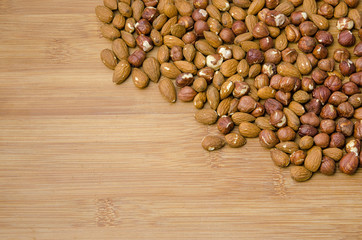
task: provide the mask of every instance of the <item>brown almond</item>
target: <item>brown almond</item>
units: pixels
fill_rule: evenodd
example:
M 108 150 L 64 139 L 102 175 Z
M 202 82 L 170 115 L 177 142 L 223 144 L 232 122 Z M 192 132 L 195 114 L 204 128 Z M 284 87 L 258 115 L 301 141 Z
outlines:
M 178 11 L 181 16 L 191 16 L 193 9 L 192 3 L 188 2 L 184 0 L 175 0 L 175 5 Z
M 305 75 L 309 74 L 312 70 L 313 67 L 312 66 L 307 56 L 303 53 L 299 53 L 297 59 L 296 64 L 300 73 L 304 75 Z
M 232 100 L 232 98 L 230 97 L 228 98 L 226 98 L 222 100 L 219 104 L 217 108 L 217 112 L 218 116 L 220 116 L 227 115 L 230 108 L 230 104 Z
M 309 150 L 305 159 L 304 164 L 305 168 L 312 172 L 317 172 L 321 164 L 322 158 L 322 151 L 320 147 L 316 146 L 314 146 Z
M 242 122 L 251 122 L 255 121 L 255 117 L 250 114 L 247 113 L 237 112 L 235 113 L 234 113 L 231 117 L 235 125 L 239 125 Z
M 188 73 L 193 73 L 191 74 L 196 75 L 197 71 L 197 70 L 196 66 L 192 63 L 187 61 L 175 61 L 174 64 L 181 72 Z
M 338 161 L 342 158 L 343 154 L 343 150 L 342 150 L 338 148 L 325 148 L 327 149 L 323 149 L 323 155 L 327 156 L 331 158 L 336 161 Z
M 206 40 L 198 40 L 197 42 L 196 40 L 195 46 L 198 51 L 204 55 L 210 55 L 215 54 L 216 51 L 215 50 Z
M 254 0 L 250 5 L 247 12 L 250 15 L 255 15 L 263 8 L 265 4 L 265 0 Z
M 291 176 L 295 181 L 302 182 L 309 180 L 312 176 L 313 173 L 304 167 L 302 166 L 292 166 L 290 172 Z
M 149 57 L 148 59 L 147 57 L 143 63 L 143 69 L 145 73 L 146 73 L 150 80 L 157 83 L 159 81 L 160 75 L 160 65 L 158 61 L 153 57 Z
M 168 62 L 169 60 L 170 55 L 168 47 L 164 45 L 162 45 L 158 50 L 157 56 L 157 60 L 158 60 L 160 64 Z
M 160 67 L 161 73 L 164 76 L 168 78 L 174 79 L 182 72 L 174 65 L 176 64 L 169 62 L 165 62 L 167 63 L 162 63 Z
M 128 47 L 133 48 L 136 46 L 136 41 L 134 37 L 131 33 L 125 31 L 121 31 L 121 37 L 124 41 Z
M 211 86 L 209 86 L 206 92 L 207 99 L 209 104 L 212 109 L 216 110 L 218 106 L 220 101 L 220 97 L 219 92 L 215 87 Z
M 195 97 L 193 101 L 194 106 L 198 109 L 199 109 L 203 108 L 205 103 L 207 99 L 206 98 L 206 93 L 204 92 L 199 92 Z
M 101 27 L 101 32 L 103 36 L 103 37 L 107 38 L 111 40 L 113 40 L 120 37 L 121 34 L 120 33 L 118 29 L 116 28 L 111 24 L 103 24 Z
M 113 19 L 114 15 L 112 11 L 112 10 L 107 7 L 103 6 L 97 6 L 95 9 L 96 16 L 97 16 L 99 20 L 105 23 L 110 23 Z
M 131 7 L 133 12 L 133 18 L 137 21 L 139 21 L 141 19 L 144 8 L 144 5 L 142 1 L 140 0 L 136 0 L 132 3 Z M 118 1 L 114 0 L 112 1 L 116 1 L 116 2 Z
M 127 59 L 129 55 L 129 51 L 127 46 L 125 42 L 122 39 L 118 38 L 112 42 L 112 49 L 115 54 L 116 55 L 118 59 Z
M 258 117 L 257 119 L 256 117 L 255 124 L 261 129 L 266 130 L 270 130 L 275 131 L 276 129 L 270 122 L 270 118 L 266 117 Z
M 278 143 L 276 146 L 276 148 L 286 153 L 291 154 L 296 151 L 300 149 L 299 148 L 298 144 L 292 141 L 286 141 L 284 142 Z
M 184 46 L 183 50 L 183 54 L 186 60 L 187 61 L 192 62 L 194 59 L 196 54 L 196 50 L 194 46 L 195 45 L 189 44 L 188 44 Z
M 206 125 L 210 125 L 214 124 L 217 120 L 218 116 L 214 109 L 203 109 L 201 110 L 196 112 L 194 116 L 196 120 L 197 121 L 201 123 Z
M 305 113 L 305 109 L 304 109 L 303 105 L 295 101 L 293 101 L 289 104 L 288 108 L 294 112 L 297 116 L 301 116 Z
M 274 98 L 275 96 L 276 90 L 268 86 L 264 86 L 259 89 L 258 90 L 257 94 L 260 99 L 265 99 Z
M 277 66 L 277 70 L 278 74 L 283 75 L 281 76 L 285 76 L 301 78 L 301 75 L 299 71 L 295 66 L 291 64 L 286 62 L 282 62 Z
M 109 49 L 104 49 L 103 51 L 102 49 L 100 56 L 102 61 L 105 66 L 113 70 L 116 67 L 117 63 L 117 58 L 113 51 Z
M 149 82 L 149 78 L 148 77 L 142 70 L 137 68 L 133 68 L 132 75 L 132 79 L 135 86 L 141 89 L 147 87 Z
M 175 87 L 173 83 L 169 78 L 165 77 L 161 77 L 161 78 L 158 84 L 158 87 L 161 94 L 168 102 L 172 103 L 176 102 L 176 91 Z
M 316 0 L 304 0 L 303 3 L 303 7 L 304 13 L 305 11 L 308 15 L 309 16 L 313 14 L 316 14 L 317 12 L 317 5 Z
M 290 163 L 290 159 L 288 155 L 282 151 L 279 150 L 275 148 L 273 149 L 271 149 L 270 152 L 271 157 L 275 165 L 279 167 L 287 167 Z
M 177 23 L 177 16 L 176 16 L 172 18 L 167 21 L 163 26 L 161 30 L 161 35 L 165 36 L 171 34 L 171 27 Z
M 117 0 L 103 0 L 104 6 L 110 9 L 111 10 L 117 10 L 118 6 Z
M 212 151 L 217 150 L 223 147 L 225 143 L 224 140 L 217 136 L 207 135 L 209 136 L 204 137 L 201 144 L 204 149 L 208 151 Z
M 117 84 L 121 84 L 122 83 L 127 79 L 131 72 L 131 67 L 127 60 L 121 59 L 115 68 L 113 75 L 113 82 Z
M 229 77 L 233 76 L 236 72 L 238 63 L 239 63 L 238 61 L 234 59 L 230 59 L 222 63 L 220 67 L 220 71 L 225 77 Z
M 166 35 L 163 40 L 164 44 L 168 47 L 171 48 L 175 46 L 177 46 L 184 47 L 185 43 L 179 38 L 171 35 Z
M 233 148 L 237 148 L 241 147 L 246 144 L 246 139 L 244 137 L 237 133 L 230 133 L 225 136 L 225 138 L 226 142 L 229 146 Z
M 221 14 L 219 10 L 214 5 L 210 4 L 206 7 L 206 10 L 210 17 L 215 19 L 220 22 L 221 22 Z
M 258 18 L 256 16 L 252 15 L 247 15 L 245 19 L 245 23 L 249 32 L 251 33 L 258 21 Z
M 362 17 L 360 13 L 357 9 L 350 9 L 348 15 L 348 17 L 352 19 L 354 23 L 354 28 L 358 30 L 359 29 L 361 29 L 362 25 Z
M 239 130 L 240 134 L 244 137 L 250 138 L 254 138 L 258 137 L 258 136 L 260 132 L 261 131 L 259 127 L 258 128 L 255 124 L 248 122 L 241 122 L 239 125 Z
M 294 13 L 294 9 L 295 9 L 293 4 L 289 1 L 285 1 L 281 3 L 274 9 L 277 11 L 287 16 L 289 16 L 293 11 Z
M 328 19 L 327 19 L 324 17 L 318 14 L 311 14 L 309 17 L 316 26 L 321 30 L 327 30 L 329 27 L 329 23 Z
M 215 33 L 210 31 L 204 31 L 203 33 L 206 40 L 212 47 L 216 48 L 220 46 L 223 42 L 219 36 Z
M 219 10 L 222 11 L 228 11 L 230 9 L 230 5 L 228 1 L 226 0 L 211 0 L 212 4 Z
M 282 32 L 275 40 L 275 48 L 279 50 L 280 51 L 282 51 L 287 48 L 288 44 L 288 42 L 285 32 Z
M 300 121 L 298 116 L 291 110 L 288 108 L 284 108 L 283 111 L 287 119 L 287 125 L 293 129 L 294 131 L 298 131 L 300 125 Z

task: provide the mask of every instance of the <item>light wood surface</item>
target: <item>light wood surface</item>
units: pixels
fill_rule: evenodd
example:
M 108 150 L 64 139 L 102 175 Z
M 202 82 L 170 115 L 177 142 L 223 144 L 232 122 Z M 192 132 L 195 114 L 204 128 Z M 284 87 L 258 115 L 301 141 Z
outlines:
M 111 239 L 362 239 L 362 169 L 352 177 L 339 172 L 331 177 L 315 174 L 311 180 L 305 183 L 297 183 L 290 179 L 289 169 L 279 169 L 271 162 L 268 151 L 260 147 L 256 139 L 248 140 L 248 144 L 240 149 L 225 148 L 220 151 L 209 153 L 200 148 L 200 140 L 208 133 L 217 133 L 215 126 L 207 127 L 199 124 L 192 118 L 195 111 L 191 103 L 169 104 L 162 99 L 155 83 L 143 90 L 136 89 L 130 80 L 117 87 L 111 82 L 112 71 L 105 68 L 98 58 L 101 49 L 110 47 L 110 42 L 100 37 L 99 24 L 95 16 L 94 7 L 102 1 L 38 0 L 0 0 L 0 240 Z

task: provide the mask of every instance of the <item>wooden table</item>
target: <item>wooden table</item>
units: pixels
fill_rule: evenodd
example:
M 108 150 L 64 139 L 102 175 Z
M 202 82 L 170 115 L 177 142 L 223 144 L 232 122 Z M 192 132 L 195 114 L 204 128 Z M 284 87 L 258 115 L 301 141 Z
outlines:
M 240 149 L 225 148 L 220 151 L 209 153 L 200 148 L 200 140 L 208 133 L 217 133 L 215 126 L 207 127 L 197 123 L 193 118 L 195 110 L 191 103 L 169 104 L 162 99 L 155 83 L 143 90 L 136 89 L 130 80 L 119 86 L 114 85 L 111 80 L 112 72 L 104 67 L 99 58 L 100 51 L 110 46 L 110 42 L 100 37 L 99 24 L 94 13 L 94 7 L 102 1 L 38 0 L 1 0 L 0 6 L 0 240 L 107 239 L 328 239 L 362 239 L 362 171 L 351 177 L 338 172 L 335 176 L 329 177 L 316 173 L 309 182 L 297 183 L 290 178 L 289 169 L 279 169 L 271 162 L 268 151 L 260 147 L 256 139 L 248 140 L 248 144 Z

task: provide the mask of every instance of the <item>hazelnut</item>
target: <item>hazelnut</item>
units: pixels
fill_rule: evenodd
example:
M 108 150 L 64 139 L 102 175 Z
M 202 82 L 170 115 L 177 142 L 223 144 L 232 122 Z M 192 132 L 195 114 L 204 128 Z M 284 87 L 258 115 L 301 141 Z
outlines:
M 332 133 L 330 137 L 330 143 L 329 147 L 332 148 L 343 148 L 345 144 L 345 137 L 342 133 L 338 132 L 334 132 L 336 133 Z
M 309 125 L 301 125 L 299 128 L 298 133 L 301 137 L 308 136 L 314 137 L 314 136 L 318 134 L 318 130 L 314 127 Z
M 329 134 L 333 133 L 335 130 L 335 121 L 330 119 L 325 119 L 321 120 L 320 124 L 319 128 L 320 126 L 320 131 L 324 133 Z
M 310 112 L 306 113 L 300 117 L 300 120 L 302 124 L 305 124 L 310 125 L 314 127 L 318 127 L 320 125 L 320 121 L 318 116 L 314 113 L 313 112 Z
M 361 150 L 360 141 L 359 139 L 353 139 L 351 140 L 346 144 L 345 148 L 347 153 L 351 153 L 351 152 L 356 154 L 357 156 L 359 155 Z
M 350 30 L 344 30 L 340 32 L 337 38 L 338 38 L 338 40 L 339 44 L 345 47 L 349 47 L 354 45 L 356 40 L 354 36 Z
M 174 61 L 179 61 L 183 59 L 183 52 L 182 47 L 178 46 L 173 46 L 170 51 L 170 56 L 173 62 Z
M 273 63 L 264 63 L 262 66 L 262 70 L 261 70 L 263 74 L 265 74 L 270 78 L 276 74 L 277 74 L 277 68 L 275 64 Z
M 254 82 L 254 86 L 258 89 L 262 88 L 262 87 L 270 85 L 269 84 L 269 79 L 267 75 L 265 74 L 261 74 L 256 77 L 255 76 Z
M 196 34 L 198 37 L 202 37 L 204 36 L 203 33 L 205 31 L 209 31 L 209 26 L 206 22 L 202 20 L 199 20 L 195 22 L 194 26 L 194 30 Z
M 296 135 L 295 131 L 290 127 L 288 126 L 281 128 L 277 131 L 277 135 L 280 141 L 293 141 L 295 139 Z
M 321 173 L 329 176 L 334 174 L 336 169 L 336 165 L 334 160 L 332 158 L 325 156 L 323 156 L 320 168 L 319 170 Z
M 344 30 L 351 30 L 353 28 L 354 24 L 353 20 L 348 17 L 343 17 L 338 19 L 336 24 L 336 28 L 341 31 Z
M 192 17 L 188 16 L 183 16 L 181 17 L 180 17 L 177 23 L 183 26 L 188 30 L 191 30 L 194 26 L 194 19 L 193 21 Z M 208 31 L 207 29 L 206 31 Z
M 346 60 L 342 60 L 339 65 L 340 72 L 345 76 L 349 76 L 356 71 L 356 68 L 354 64 L 351 60 L 347 59 Z
M 151 51 L 153 48 L 153 42 L 151 38 L 147 36 L 143 35 L 139 35 L 138 37 L 137 35 L 136 42 L 138 47 L 144 51 L 147 52 Z
M 182 38 L 182 39 L 185 43 L 186 44 L 194 44 L 197 39 L 197 36 L 195 32 L 187 32 Z
M 356 154 L 354 153 L 348 153 L 344 156 L 343 156 L 339 163 L 339 169 L 344 173 L 350 175 L 354 174 L 358 168 L 359 160 Z
M 269 31 L 265 23 L 263 22 L 259 22 L 257 23 L 256 23 L 252 30 L 252 33 L 254 37 L 259 39 L 262 38 L 269 36 Z
M 178 93 L 178 99 L 184 102 L 188 102 L 193 101 L 194 97 L 198 94 L 197 93 L 193 88 L 189 86 L 184 86 L 186 87 L 181 88 L 179 92 Z
M 279 5 L 280 1 L 278 0 L 266 0 L 265 3 L 266 7 L 269 9 L 273 9 L 277 7 Z
M 318 14 L 323 16 L 328 19 L 333 17 L 334 13 L 334 9 L 330 4 L 326 3 L 322 3 L 319 7 L 318 10 Z
M 273 39 L 269 36 L 262 38 L 259 40 L 260 49 L 265 52 L 266 51 L 272 48 L 274 44 L 273 41 Z
M 279 110 L 279 111 L 283 110 L 283 105 L 281 103 L 274 99 L 270 98 L 265 101 L 264 106 L 266 110 L 266 111 L 270 116 L 274 111 Z
M 225 135 L 229 133 L 233 130 L 234 126 L 234 124 L 232 120 L 229 116 L 225 116 L 225 115 L 221 117 L 220 117 L 217 123 L 217 127 L 220 132 Z
M 142 18 L 145 19 L 151 23 L 160 15 L 158 10 L 156 8 L 152 7 L 146 7 L 143 12 L 142 14 Z
M 193 4 L 195 8 L 206 9 L 207 5 L 208 7 L 208 3 L 209 1 L 207 0 L 193 0 Z
M 259 134 L 259 141 L 262 147 L 268 148 L 272 148 L 279 143 L 279 140 L 276 135 L 273 131 L 268 129 L 263 129 Z
M 343 93 L 339 91 L 335 91 L 337 92 L 333 92 L 329 98 L 328 103 L 333 104 L 331 105 L 337 106 L 342 103 L 347 101 L 348 100 L 348 96 Z
M 297 11 L 293 12 L 290 16 L 291 23 L 295 25 L 299 25 L 303 22 L 307 20 L 308 16 L 307 18 L 307 13 L 302 11 Z
M 215 70 L 210 67 L 206 67 L 201 69 L 200 69 L 197 74 L 200 77 L 204 78 L 208 83 L 209 84 L 211 83 L 214 76 Z
M 318 28 L 313 22 L 309 21 L 304 21 L 299 25 L 299 29 L 301 33 L 302 36 L 314 36 L 318 30 Z
M 354 137 L 357 139 L 361 140 L 362 138 L 362 120 L 357 120 L 354 125 Z
M 348 100 L 349 104 L 350 102 L 351 104 L 354 108 L 359 108 L 362 104 L 362 94 L 355 94 L 351 96 L 350 96 Z
M 183 88 L 183 87 L 191 85 L 194 81 L 194 78 L 192 74 L 190 73 L 182 73 L 178 75 L 175 82 L 177 87 Z
M 264 22 L 265 22 L 265 19 L 267 14 L 270 10 L 271 9 L 263 8 L 262 10 L 258 12 L 257 16 L 259 20 L 259 21 Z
M 329 96 L 330 98 L 331 93 L 329 89 L 327 87 L 323 86 L 318 86 L 315 90 L 314 88 L 312 95 L 313 93 L 313 98 L 315 98 L 319 99 L 322 104 L 325 104 L 328 100 Z
M 307 77 L 303 77 L 301 83 L 301 87 L 303 91 L 310 92 L 314 90 L 316 86 L 315 82 L 311 78 Z
M 359 2 L 359 0 L 347 0 L 343 1 L 351 8 L 354 8 L 358 6 Z
M 292 97 L 290 92 L 284 92 L 280 90 L 276 92 L 275 96 L 276 100 L 277 100 L 285 106 L 289 105 L 290 101 L 291 103 Z
M 311 53 L 307 54 L 306 55 L 312 66 L 312 68 L 315 68 L 316 67 L 318 63 L 318 59 Z
M 136 67 L 140 67 L 143 63 L 146 57 L 146 55 L 145 51 L 138 49 L 136 51 L 131 54 L 128 58 L 128 62 L 133 66 Z
M 239 99 L 238 98 L 234 98 L 230 103 L 229 112 L 228 110 L 228 115 L 231 116 L 238 111 L 237 107 L 239 102 Z
M 143 34 L 146 35 L 150 33 L 152 29 L 152 27 L 150 23 L 145 19 L 140 19 L 135 25 L 136 32 L 139 34 Z
M 293 7 L 297 7 L 300 6 L 303 2 L 303 0 L 288 0 L 295 6 Z
M 358 57 L 362 57 L 362 42 L 359 42 L 355 47 L 353 53 L 355 55 Z
M 321 70 L 325 71 L 330 72 L 334 70 L 334 60 L 332 58 L 328 58 L 326 59 L 322 59 L 318 62 L 318 66 Z
M 146 7 L 154 7 L 158 4 L 158 0 L 142 0 Z
M 261 103 L 257 102 L 257 106 L 256 107 L 251 113 L 251 115 L 257 118 L 258 117 L 260 117 L 264 115 L 265 113 L 265 108 Z
M 331 33 L 327 31 L 323 31 L 321 30 L 316 33 L 315 37 L 318 43 L 322 44 L 327 47 L 328 46 L 330 46 L 334 41 L 334 39 Z
M 359 73 L 355 73 L 350 76 L 350 81 L 354 83 L 360 87 L 362 86 L 362 72 L 357 72 Z
M 321 148 L 325 148 L 329 146 L 330 138 L 328 134 L 324 133 L 320 133 L 314 136 L 314 141 L 315 145 L 321 147 Z
M 338 5 L 340 0 L 322 0 L 325 2 L 335 7 L 336 6 Z
M 313 55 L 318 59 L 323 59 L 327 57 L 328 56 L 328 52 L 327 48 L 323 45 L 322 44 L 318 44 L 314 49 L 313 51 Z
M 318 115 L 319 114 L 320 114 L 322 108 L 322 104 L 320 100 L 315 98 L 311 99 L 305 106 L 305 110 L 306 108 L 307 112 L 313 112 Z
M 294 152 L 290 155 L 290 161 L 295 165 L 302 165 L 304 162 L 306 155 L 304 151 L 302 150 L 298 150 Z
M 327 77 L 324 82 L 324 86 L 325 86 L 330 90 L 333 92 L 338 91 L 342 86 L 342 82 L 340 78 L 334 75 L 330 75 L 332 76 Z
M 336 125 L 336 130 L 337 132 L 341 132 L 343 135 L 347 137 L 352 136 L 353 132 L 353 128 L 354 128 L 353 122 L 349 120 L 346 118 L 341 118 L 337 120 Z
M 362 108 L 361 107 L 355 110 L 354 118 L 359 119 L 357 120 L 362 120 Z
M 223 62 L 223 57 L 219 54 L 215 54 L 211 55 L 208 55 L 206 58 L 206 65 L 211 68 L 215 70 L 218 70 Z
M 307 53 L 311 53 L 315 47 L 316 46 L 316 42 L 314 38 L 308 36 L 304 36 L 299 40 L 298 45 L 298 47 L 302 52 Z
M 301 37 L 301 35 L 297 27 L 291 24 L 290 24 L 286 26 L 285 30 L 286 36 L 289 42 L 298 42 L 298 41 Z
M 207 83 L 205 79 L 203 78 L 197 77 L 193 82 L 192 87 L 198 92 L 204 92 L 207 88 Z M 176 81 L 177 83 L 177 78 Z
M 265 61 L 266 63 L 270 63 L 279 64 L 281 60 L 282 56 L 282 55 L 279 50 L 275 49 L 276 48 L 272 48 L 268 50 L 267 50 L 264 55 L 265 57 Z
M 354 107 L 348 102 L 344 102 L 340 104 L 339 104 L 337 108 L 337 111 L 340 117 L 344 117 L 349 118 L 353 116 L 354 112 Z
M 230 28 L 223 28 L 219 34 L 220 38 L 226 43 L 233 43 L 233 42 L 235 38 L 235 36 L 233 32 Z
M 356 68 L 356 71 L 357 73 L 362 72 L 362 57 L 360 57 L 356 60 L 355 64 Z
M 337 118 L 337 112 L 334 106 L 330 104 L 326 104 L 322 109 L 320 114 L 321 118 L 326 119 L 332 119 L 332 120 L 336 118 Z
M 274 75 L 272 78 L 271 76 L 270 83 L 270 87 L 275 88 L 273 89 L 279 90 L 280 88 L 280 82 L 282 78 L 282 76 L 278 74 Z
M 216 52 L 222 56 L 224 60 L 227 60 L 232 58 L 233 57 L 233 53 L 231 48 L 227 46 L 220 46 L 218 47 Z
M 342 92 L 349 96 L 354 95 L 352 94 L 360 93 L 360 90 L 358 86 L 353 82 L 348 82 L 342 85 Z
M 205 21 L 208 19 L 208 14 L 206 10 L 202 9 L 194 9 L 193 14 L 192 12 L 192 17 L 194 21 L 202 20 Z
M 283 61 L 290 63 L 294 63 L 297 60 L 298 54 L 296 50 L 288 47 L 289 48 L 287 48 L 282 51 L 282 55 Z
M 302 136 L 304 137 L 300 138 L 299 143 L 298 142 L 300 149 L 306 150 L 311 148 L 314 144 L 313 138 L 310 136 Z
M 234 84 L 233 96 L 236 98 L 239 98 L 249 93 L 250 89 L 250 87 L 246 82 L 242 82 L 236 81 Z
M 292 91 L 294 87 L 296 82 L 296 78 L 294 77 L 283 77 L 280 82 L 280 90 L 281 90 L 285 92 L 290 92 Z
M 263 52 L 257 49 L 249 49 L 251 50 L 247 51 L 246 58 L 247 62 L 249 65 L 258 64 L 262 63 L 264 60 L 264 56 Z
M 280 110 L 275 110 L 277 111 L 272 112 L 270 116 L 270 123 L 274 126 L 278 128 L 281 128 L 286 126 L 287 122 L 285 114 Z
M 233 31 L 235 35 L 239 35 L 247 32 L 247 28 L 245 23 L 242 21 L 234 21 L 233 25 L 232 26 L 232 31 Z
M 241 97 L 238 105 L 238 109 L 240 112 L 249 113 L 253 111 L 257 106 L 257 103 L 252 97 L 248 96 L 244 96 L 242 97 Z
M 276 10 L 272 10 L 268 12 L 265 17 L 265 23 L 270 26 L 277 27 L 278 27 L 282 26 L 285 22 L 287 18 L 285 15 Z
M 350 58 L 350 54 L 348 50 L 344 48 L 339 48 L 334 51 L 334 53 L 333 57 L 336 62 L 342 62 L 340 61 L 348 59 Z

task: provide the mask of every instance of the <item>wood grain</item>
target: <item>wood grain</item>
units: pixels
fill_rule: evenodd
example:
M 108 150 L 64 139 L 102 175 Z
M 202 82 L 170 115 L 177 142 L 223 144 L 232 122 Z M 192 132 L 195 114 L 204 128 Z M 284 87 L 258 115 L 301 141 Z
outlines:
M 94 14 L 94 7 L 102 1 L 81 1 L 57 0 L 47 1 L 1 0 L 0 5 L 0 216 L 0 239 L 8 240 L 49 239 L 281 239 L 361 239 L 362 217 L 362 170 L 352 177 L 339 173 L 331 177 L 316 174 L 307 183 L 297 183 L 290 179 L 289 169 L 279 169 L 271 162 L 268 151 L 260 147 L 256 139 L 250 139 L 245 147 L 238 149 L 225 148 L 217 152 L 208 153 L 201 148 L 200 141 L 207 133 L 217 133 L 215 126 L 204 127 L 193 120 L 194 108 L 188 103 L 169 104 L 162 99 L 155 83 L 143 90 L 136 89 L 130 80 L 118 87 L 111 82 L 112 72 L 104 67 L 99 58 L 100 50 L 110 47 L 110 42 L 100 36 L 98 21 Z

